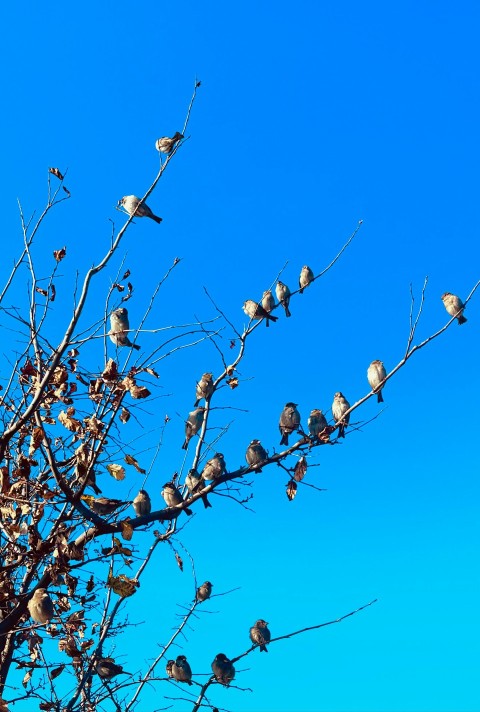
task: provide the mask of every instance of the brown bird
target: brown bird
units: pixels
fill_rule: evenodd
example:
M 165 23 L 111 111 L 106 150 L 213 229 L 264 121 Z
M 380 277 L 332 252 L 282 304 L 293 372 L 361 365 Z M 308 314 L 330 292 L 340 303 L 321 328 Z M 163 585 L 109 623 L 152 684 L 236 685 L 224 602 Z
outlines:
M 130 329 L 127 309 L 123 307 L 113 311 L 110 316 L 110 323 L 111 329 L 109 333 L 110 340 L 118 347 L 124 347 L 122 346 L 132 347 L 137 350 L 141 349 L 140 345 L 132 343 L 129 338 L 128 333 Z
M 29 601 L 27 605 L 30 615 L 36 623 L 46 624 L 54 615 L 54 608 L 53 603 L 45 588 L 38 588 Z
M 230 682 L 235 678 L 235 669 L 232 663 L 224 653 L 218 653 L 212 663 L 212 669 L 216 679 L 219 683 L 225 686 L 229 686 Z
M 202 602 L 210 598 L 212 590 L 212 586 L 211 582 L 207 581 L 197 588 L 196 595 L 196 600 Z
M 288 402 L 285 406 L 281 414 L 279 424 L 279 429 L 282 436 L 280 443 L 282 445 L 288 445 L 288 436 L 293 432 L 299 429 L 300 423 L 300 415 L 297 409 L 297 404 L 290 402 Z
M 183 134 L 177 131 L 173 137 L 163 137 L 156 140 L 155 146 L 158 151 L 162 153 L 168 154 L 172 152 L 174 147 L 177 142 L 184 138 Z
M 250 467 L 254 467 L 257 473 L 259 473 L 262 471 L 259 466 L 263 462 L 268 459 L 267 452 L 261 444 L 260 440 L 254 438 L 249 445 L 246 451 L 245 457 L 247 462 Z
M 173 678 L 173 666 L 175 663 L 175 661 L 171 659 L 167 661 L 166 666 L 166 672 L 168 676 L 168 677 Z
M 264 619 L 260 619 L 256 621 L 254 626 L 250 628 L 250 638 L 253 644 L 260 646 L 260 652 L 268 652 L 266 645 L 270 642 L 271 638 L 271 634 L 268 628 L 268 624 Z
M 204 373 L 199 381 L 196 386 L 196 400 L 193 406 L 197 407 L 201 399 L 209 399 L 213 392 L 213 373 Z
M 261 305 L 266 312 L 269 313 L 274 309 L 275 305 L 275 300 L 271 291 L 272 290 L 266 290 L 263 294 Z M 266 326 L 269 327 L 269 321 L 267 318 L 266 322 Z
M 192 671 L 185 655 L 179 655 L 173 663 L 174 664 L 171 666 L 172 678 L 179 682 L 184 682 L 191 686 Z
M 385 379 L 387 375 L 383 362 L 379 360 L 374 360 L 370 365 L 367 370 L 367 377 L 369 384 L 372 389 L 374 393 L 377 393 L 377 400 L 379 403 L 384 401 L 382 394 L 382 388 L 379 388 L 380 383 Z
M 299 284 L 300 290 L 298 291 L 302 294 L 304 289 L 314 280 L 314 276 L 313 272 L 310 267 L 306 265 L 302 267 L 302 269 L 299 278 Z
M 176 487 L 173 482 L 170 481 L 165 484 L 161 493 L 168 507 L 175 507 L 181 505 L 184 501 L 180 492 Z M 193 513 L 189 508 L 184 508 L 184 512 L 189 516 Z
M 291 293 L 289 287 L 278 279 L 276 287 L 276 296 L 279 302 L 281 303 L 285 310 L 286 317 L 290 317 L 291 313 L 289 309 L 289 305 Z
M 82 495 L 81 499 L 86 502 L 90 509 L 97 514 L 105 516 L 109 515 L 116 511 L 120 507 L 126 503 L 124 501 L 117 499 L 112 499 L 105 497 L 96 498 L 90 495 Z
M 216 453 L 214 457 L 207 461 L 201 474 L 202 480 L 214 480 L 220 477 L 225 474 L 226 470 L 226 466 L 223 453 Z
M 339 437 L 345 437 L 345 429 L 349 423 L 350 415 L 349 413 L 345 418 L 344 414 L 350 407 L 350 405 L 341 392 L 334 393 L 334 400 L 332 406 L 332 412 L 335 422 L 339 424 Z
M 123 207 L 126 213 L 127 213 L 131 216 L 139 217 L 149 217 L 159 224 L 163 219 L 160 217 L 156 216 L 145 202 L 140 205 L 140 199 L 134 195 L 123 196 L 118 202 L 118 205 Z
M 203 488 L 205 485 L 203 480 L 198 473 L 196 469 L 191 469 L 187 475 L 185 479 L 185 484 L 190 494 L 194 494 Z M 203 495 L 201 498 L 205 508 L 210 508 L 212 506 L 207 497 L 207 495 Z
M 203 424 L 204 419 L 205 409 L 202 405 L 193 411 L 189 413 L 188 418 L 185 424 L 185 440 L 182 446 L 182 448 L 186 450 L 188 448 L 188 444 L 190 440 L 201 428 Z
M 147 515 L 151 513 L 151 500 L 148 494 L 144 489 L 140 489 L 137 495 L 132 503 L 136 516 L 140 516 Z
M 441 297 L 447 312 L 451 317 L 456 317 L 459 325 L 464 324 L 467 320 L 463 315 L 463 313 L 465 306 L 460 298 L 457 296 L 446 291 Z
M 314 438 L 318 439 L 319 435 L 328 427 L 326 419 L 323 414 L 322 410 L 317 409 L 313 409 L 311 412 L 307 422 L 310 435 Z
M 126 671 L 124 671 L 122 666 L 115 663 L 114 659 L 110 657 L 105 657 L 97 660 L 95 664 L 95 668 L 97 673 L 102 679 L 109 680 L 119 674 L 124 674 L 131 675 Z
M 246 300 L 243 305 L 243 309 L 246 315 L 253 319 L 260 320 L 266 318 L 268 323 L 270 320 L 276 322 L 278 318 L 268 313 L 264 308 L 264 307 L 253 300 Z

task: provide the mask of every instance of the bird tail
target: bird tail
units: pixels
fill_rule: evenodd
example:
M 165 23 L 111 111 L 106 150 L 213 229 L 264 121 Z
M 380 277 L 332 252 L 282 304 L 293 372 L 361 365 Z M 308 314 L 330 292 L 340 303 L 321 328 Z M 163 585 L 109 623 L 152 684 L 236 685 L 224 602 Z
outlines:
M 266 319 L 265 320 L 267 329 L 269 326 L 269 320 L 268 315 Z
M 134 349 L 136 350 L 140 350 L 141 346 L 140 348 L 140 345 L 136 344 L 131 344 Z
M 187 450 L 188 448 L 188 444 L 189 440 L 187 439 L 186 438 L 182 446 L 182 449 Z
M 152 213 L 151 218 L 156 221 L 158 224 L 162 222 L 162 218 L 157 216 Z
M 199 398 L 197 398 L 194 404 L 195 409 L 198 405 L 201 399 Z
M 377 402 L 380 403 L 384 402 L 383 396 L 382 395 L 382 391 L 380 390 L 377 395 Z
M 284 305 L 285 307 L 285 311 L 286 317 L 291 317 L 291 313 L 289 309 L 288 305 Z
M 260 645 L 260 652 L 268 652 L 267 647 L 264 645 Z
M 467 320 L 461 313 L 458 317 L 458 324 L 460 325 L 466 322 Z
M 299 289 L 299 293 L 302 294 L 303 294 L 304 289 L 303 287 Z
M 345 438 L 345 427 L 343 423 L 342 422 L 339 426 L 339 437 Z
M 202 501 L 204 505 L 205 508 L 212 508 L 212 506 L 208 499 L 206 495 L 205 495 L 203 496 L 202 497 Z
M 188 508 L 185 508 L 184 510 L 187 515 L 190 516 L 193 514 L 192 510 Z
M 283 433 L 282 436 L 280 443 L 282 445 L 288 445 L 288 433 Z
M 269 314 L 266 316 L 267 322 L 270 320 L 271 320 L 275 322 L 278 320 L 278 317 L 274 316 L 270 314 Z

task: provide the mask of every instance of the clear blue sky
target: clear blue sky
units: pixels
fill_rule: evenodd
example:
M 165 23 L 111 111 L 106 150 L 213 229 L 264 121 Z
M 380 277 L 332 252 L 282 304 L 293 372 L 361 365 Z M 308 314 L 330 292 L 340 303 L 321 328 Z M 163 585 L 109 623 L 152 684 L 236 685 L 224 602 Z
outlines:
M 108 247 L 117 200 L 125 194 L 143 195 L 158 169 L 155 138 L 181 129 L 196 75 L 202 82 L 189 126 L 189 138 L 148 203 L 164 222 L 138 221 L 121 245 L 136 293 L 128 305 L 132 325 L 142 317 L 155 284 L 177 256 L 183 257 L 151 314 L 147 329 L 213 316 L 203 285 L 240 329 L 245 322 L 242 301 L 260 296 L 288 259 L 283 281 L 295 286 L 303 263 L 320 272 L 363 218 L 360 234 L 336 267 L 291 304 L 292 318 L 257 330 L 241 368 L 242 386 L 219 401 L 240 410 L 218 410 L 217 422 L 234 421 L 220 445 L 230 469 L 241 465 L 248 441 L 257 436 L 269 450 L 278 447 L 278 416 L 286 400 L 298 402 L 304 424 L 312 407 L 328 409 L 338 389 L 352 402 L 367 393 L 366 368 L 377 357 L 390 369 L 402 358 L 408 333 L 411 282 L 418 298 L 426 274 L 430 278 L 418 340 L 438 329 L 448 320 L 439 296 L 447 290 L 465 297 L 480 276 L 478 228 L 480 91 L 478 46 L 479 6 L 473 2 L 222 3 L 85 3 L 18 4 L 3 8 L 2 217 L 5 274 L 21 240 L 16 200 L 19 196 L 27 214 L 44 206 L 46 167 L 67 168 L 72 199 L 54 213 L 38 242 L 37 255 L 48 276 L 52 250 L 67 245 L 54 335 L 70 315 L 69 278 L 89 267 Z M 211 579 L 217 594 L 241 585 L 241 591 L 213 600 L 207 609 L 218 615 L 200 615 L 183 646 L 194 671 L 207 673 L 217 651 L 236 656 L 248 646 L 248 626 L 263 616 L 275 635 L 334 618 L 378 597 L 378 604 L 342 623 L 271 647 L 269 654 L 248 657 L 237 682 L 254 693 L 216 690 L 210 696 L 220 707 L 249 712 L 471 712 L 479 709 L 478 455 L 476 409 L 479 398 L 479 293 L 467 307 L 468 324 L 453 328 L 416 356 L 386 387 L 384 413 L 337 447 L 316 450 L 307 480 L 328 491 L 319 493 L 304 487 L 292 504 L 284 496 L 285 473 L 271 467 L 255 479 L 254 515 L 227 499 L 213 498 L 214 509 L 199 512 L 181 536 L 195 560 L 199 580 Z M 161 486 L 182 464 L 183 421 L 192 404 L 195 382 L 204 370 L 220 371 L 216 350 L 205 345 L 165 361 L 159 370 L 163 398 L 146 405 L 146 430 L 132 448 L 146 467 L 153 456 L 165 413 L 170 416 L 159 457 L 146 488 L 158 503 Z M 170 635 L 178 608 L 192 597 L 191 577 L 178 571 L 172 554 L 165 545 L 129 610 L 130 621 L 154 620 L 121 636 L 114 653 L 129 670 L 138 671 Z M 120 260 L 99 278 L 85 325 L 102 317 L 105 293 Z M 102 474 L 103 492 L 114 497 L 136 492 L 141 476 L 131 473 L 123 485 Z M 176 695 L 165 683 L 139 709 L 166 705 L 159 694 Z M 372 398 L 356 415 L 366 421 L 379 411 Z M 139 341 L 147 352 L 160 337 L 146 333 Z M 151 534 L 135 534 L 134 543 L 146 547 Z M 6 335 L 3 354 L 12 347 Z

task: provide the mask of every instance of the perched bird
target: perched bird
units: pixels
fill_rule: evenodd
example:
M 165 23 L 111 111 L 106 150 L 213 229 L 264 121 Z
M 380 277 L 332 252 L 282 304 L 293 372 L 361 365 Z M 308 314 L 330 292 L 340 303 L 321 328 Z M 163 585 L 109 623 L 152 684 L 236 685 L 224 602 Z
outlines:
M 203 424 L 204 418 L 205 408 L 201 406 L 189 413 L 188 418 L 185 424 L 185 440 L 182 446 L 182 448 L 186 450 L 188 448 L 188 444 L 190 440 L 201 428 Z
M 203 480 L 198 473 L 196 469 L 191 469 L 187 475 L 185 479 L 185 484 L 190 494 L 193 494 L 200 490 L 204 485 Z M 213 507 L 212 506 L 207 497 L 207 495 L 203 495 L 201 498 L 205 508 Z
M 246 315 L 253 319 L 260 320 L 266 317 L 267 321 L 277 321 L 279 317 L 272 316 L 264 307 L 253 300 L 246 300 L 243 305 L 243 309 Z
M 217 681 L 218 682 L 223 685 L 228 686 L 235 676 L 235 669 L 232 663 L 224 653 L 218 653 L 212 663 L 211 667 Z
M 120 507 L 126 503 L 124 501 L 117 499 L 112 499 L 105 497 L 96 498 L 90 495 L 82 495 L 81 499 L 86 502 L 90 509 L 97 514 L 105 516 L 113 513 Z
M 271 634 L 268 628 L 268 624 L 264 619 L 260 619 L 256 621 L 254 626 L 250 628 L 250 638 L 253 644 L 260 646 L 260 652 L 268 652 L 266 645 L 270 642 Z
M 261 443 L 259 439 L 252 440 L 247 448 L 245 456 L 247 462 L 249 466 L 254 467 L 259 474 L 262 470 L 258 466 L 268 458 L 268 455 Z
M 276 296 L 279 302 L 281 303 L 285 310 L 286 317 L 290 317 L 291 313 L 289 309 L 289 305 L 291 293 L 289 287 L 279 280 L 278 279 L 276 287 Z
M 270 313 L 275 306 L 275 301 L 271 290 L 266 290 L 263 294 L 261 305 L 266 312 Z M 266 322 L 266 326 L 269 327 L 269 321 L 267 318 Z
M 95 668 L 97 673 L 102 679 L 109 680 L 119 674 L 124 674 L 131 675 L 126 671 L 124 671 L 122 666 L 115 663 L 114 658 L 109 657 L 98 659 L 95 664 Z
M 379 384 L 386 378 L 386 371 L 383 362 L 379 360 L 374 360 L 370 365 L 367 370 L 367 378 L 370 386 L 375 393 L 377 393 L 377 400 L 379 403 L 384 401 L 382 394 L 382 388 L 379 388 Z
M 122 307 L 113 311 L 110 316 L 110 323 L 111 329 L 109 333 L 109 336 L 112 342 L 118 347 L 127 346 L 139 350 L 140 346 L 131 342 L 127 333 L 130 329 L 127 308 Z
M 213 377 L 212 373 L 204 373 L 199 381 L 196 386 L 196 400 L 193 406 L 197 407 L 201 399 L 207 400 L 213 393 Z
M 446 291 L 441 297 L 447 312 L 451 317 L 456 316 L 459 326 L 464 323 L 468 320 L 463 316 L 463 311 L 465 307 L 461 299 L 457 296 Z
M 313 272 L 309 266 L 303 266 L 299 277 L 299 281 L 300 293 L 302 294 L 305 287 L 306 287 L 314 280 L 314 276 Z
M 151 500 L 148 494 L 144 489 L 140 489 L 137 495 L 132 503 L 136 516 L 140 516 L 147 515 L 151 513 Z
M 196 595 L 196 600 L 202 602 L 210 598 L 212 590 L 212 586 L 211 582 L 207 581 L 197 588 Z
M 312 437 L 317 439 L 322 432 L 328 427 L 326 419 L 323 414 L 322 410 L 317 409 L 313 409 L 310 414 L 308 421 L 308 426 L 309 432 Z
M 341 392 L 334 393 L 334 398 L 332 406 L 332 412 L 335 422 L 339 424 L 339 437 L 345 437 L 345 429 L 349 423 L 350 415 L 347 415 L 344 419 L 344 414 L 350 407 L 350 405 Z
M 174 147 L 177 142 L 184 138 L 183 134 L 177 131 L 173 137 L 163 137 L 156 140 L 155 147 L 159 152 L 167 154 L 171 153 Z
M 184 682 L 191 685 L 192 672 L 189 664 L 185 655 L 179 655 L 173 663 L 172 667 L 171 665 L 172 678 L 179 682 Z
M 145 202 L 140 205 L 140 199 L 134 195 L 123 196 L 118 202 L 118 205 L 121 205 L 127 213 L 131 216 L 135 213 L 135 217 L 149 217 L 159 224 L 163 219 L 160 217 L 156 216 Z
M 299 429 L 300 423 L 300 415 L 297 409 L 297 404 L 291 402 L 287 402 L 280 416 L 279 429 L 282 436 L 280 443 L 282 445 L 288 445 L 288 436 L 294 431 Z
M 166 672 L 168 676 L 168 677 L 173 678 L 173 666 L 175 663 L 175 661 L 171 659 L 167 661 L 166 666 Z
M 53 603 L 45 588 L 38 588 L 34 593 L 32 597 L 27 604 L 30 615 L 35 622 L 45 624 L 54 616 L 54 610 Z
M 203 480 L 214 480 L 220 477 L 225 474 L 226 470 L 226 466 L 223 453 L 216 453 L 214 457 L 207 461 L 205 465 L 201 474 Z
M 180 492 L 174 484 L 174 483 L 170 481 L 165 484 L 161 493 L 168 507 L 175 507 L 181 505 L 184 501 Z M 193 513 L 189 508 L 184 508 L 185 513 L 189 516 Z

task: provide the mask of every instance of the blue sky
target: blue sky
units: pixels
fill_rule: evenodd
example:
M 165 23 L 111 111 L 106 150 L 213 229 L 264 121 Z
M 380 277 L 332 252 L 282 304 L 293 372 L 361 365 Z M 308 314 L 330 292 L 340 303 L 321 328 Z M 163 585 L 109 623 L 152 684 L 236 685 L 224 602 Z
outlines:
M 271 451 L 278 446 L 278 418 L 285 401 L 298 402 L 304 424 L 312 407 L 328 409 L 338 389 L 352 402 L 367 393 L 366 370 L 371 360 L 381 358 L 389 370 L 402 359 L 408 335 L 411 283 L 418 301 L 425 276 L 430 277 L 417 342 L 448 321 L 439 296 L 447 290 L 465 297 L 480 276 L 478 237 L 479 108 L 478 9 L 477 3 L 252 3 L 186 2 L 179 8 L 146 1 L 93 4 L 88 0 L 79 6 L 56 2 L 5 7 L 2 40 L 4 75 L 2 215 L 5 275 L 21 240 L 16 199 L 21 199 L 26 215 L 44 206 L 47 166 L 67 168 L 72 199 L 56 210 L 38 239 L 36 256 L 47 277 L 53 249 L 66 245 L 56 317 L 49 325 L 54 341 L 71 313 L 70 283 L 108 249 L 112 220 L 121 225 L 115 205 L 124 194 L 143 195 L 159 168 L 155 139 L 181 129 L 196 76 L 202 80 L 186 141 L 148 203 L 164 222 L 139 221 L 128 231 L 117 260 L 97 279 L 84 326 L 102 317 L 105 295 L 123 255 L 136 291 L 128 306 L 132 326 L 142 318 L 154 287 L 177 255 L 183 259 L 163 288 L 146 325 L 150 329 L 214 315 L 203 285 L 239 329 L 246 323 L 241 307 L 246 298 L 258 298 L 288 260 L 283 279 L 294 288 L 304 263 L 318 273 L 337 253 L 361 219 L 363 228 L 335 268 L 291 303 L 292 318 L 255 331 L 240 369 L 241 387 L 220 395 L 216 424 L 233 423 L 220 444 L 230 470 L 242 464 L 246 445 L 256 436 Z M 217 651 L 236 656 L 248 646 L 248 627 L 263 616 L 275 636 L 338 617 L 377 597 L 380 602 L 343 623 L 272 646 L 268 655 L 250 655 L 237 682 L 254 693 L 218 690 L 211 697 L 220 707 L 250 712 L 471 712 L 479 707 L 478 449 L 475 442 L 480 316 L 478 292 L 468 306 L 466 326 L 455 326 L 419 353 L 387 384 L 383 414 L 337 446 L 313 453 L 307 480 L 328 491 L 319 493 L 304 487 L 290 504 L 285 495 L 286 474 L 272 467 L 254 479 L 254 514 L 223 498 L 213 497 L 213 510 L 200 511 L 180 537 L 194 558 L 199 580 L 211 579 L 216 593 L 242 588 L 207 605 L 216 615 L 200 615 L 182 648 L 195 671 L 207 673 Z M 158 502 L 161 486 L 182 464 L 183 419 L 192 407 L 195 382 L 203 371 L 221 369 L 215 349 L 205 344 L 161 363 L 159 399 L 146 406 L 145 429 L 133 448 L 146 468 L 154 454 L 166 412 L 171 417 L 147 489 Z M 170 635 L 178 608 L 192 598 L 192 578 L 179 572 L 167 546 L 159 554 L 128 613 L 131 621 L 149 620 L 149 627 L 131 629 L 119 639 L 114 653 L 130 671 L 138 671 Z M 108 496 L 127 496 L 141 485 L 138 474 L 120 485 L 103 474 L 102 487 Z M 355 415 L 366 422 L 379 411 L 373 398 Z M 138 340 L 146 353 L 158 344 L 159 335 L 145 334 Z M 168 704 L 151 690 L 140 710 Z M 89 353 L 92 369 L 101 368 L 103 350 Z M 152 535 L 138 533 L 134 544 L 146 548 Z M 141 433 L 132 422 L 127 441 Z M 3 354 L 14 345 L 6 334 Z M 164 683 L 158 694 L 175 695 Z

